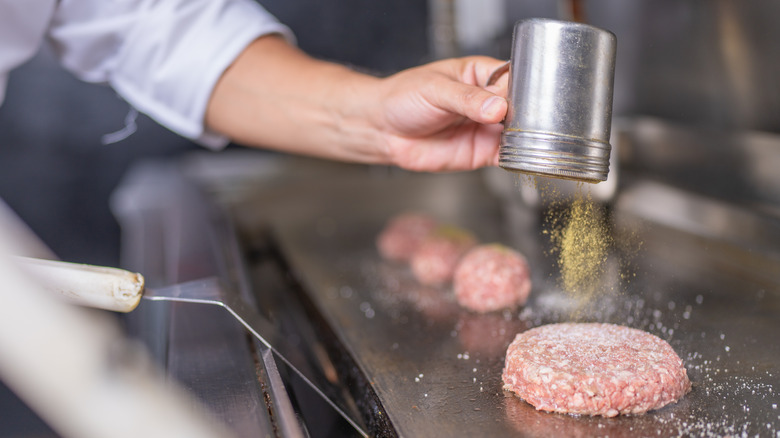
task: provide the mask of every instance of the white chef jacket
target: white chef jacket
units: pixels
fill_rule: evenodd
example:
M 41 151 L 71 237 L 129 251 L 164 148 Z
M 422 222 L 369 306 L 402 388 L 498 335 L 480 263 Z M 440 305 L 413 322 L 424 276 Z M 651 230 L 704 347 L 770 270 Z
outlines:
M 206 129 L 204 125 L 205 110 L 213 88 L 223 72 L 252 40 L 265 34 L 280 33 L 292 42 L 292 32 L 252 0 L 0 0 L 0 105 L 4 97 L 9 71 L 31 58 L 46 39 L 52 44 L 56 55 L 64 67 L 84 81 L 109 84 L 131 105 L 173 131 L 211 148 L 220 148 L 227 144 L 227 139 Z

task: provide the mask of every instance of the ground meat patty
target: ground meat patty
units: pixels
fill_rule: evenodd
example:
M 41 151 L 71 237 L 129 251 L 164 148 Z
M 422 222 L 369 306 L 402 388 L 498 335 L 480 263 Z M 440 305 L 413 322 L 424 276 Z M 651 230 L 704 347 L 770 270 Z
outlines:
M 427 215 L 418 213 L 403 213 L 389 220 L 382 231 L 377 238 L 377 247 L 380 254 L 385 259 L 404 262 L 409 261 L 411 257 L 421 244 L 437 226 L 437 221 L 433 218 Z
M 500 244 L 490 244 L 475 247 L 466 254 L 459 263 L 455 271 L 453 283 L 455 296 L 460 305 L 469 309 L 482 313 L 507 308 L 512 308 L 525 304 L 531 289 L 531 283 L 528 265 L 525 259 L 519 252 Z
M 456 267 L 461 258 L 466 252 L 477 244 L 477 240 L 470 232 L 457 227 L 445 225 L 438 227 L 426 238 L 412 257 L 411 262 L 412 272 L 420 283 L 431 286 L 443 286 L 451 281 Z
M 682 361 L 668 343 L 653 335 L 639 330 L 611 324 L 589 323 L 564 323 L 541 326 L 519 334 L 508 348 L 503 376 L 504 389 L 512 391 L 539 410 L 610 417 L 620 414 L 638 414 L 662 407 L 679 399 L 690 390 L 691 385 Z

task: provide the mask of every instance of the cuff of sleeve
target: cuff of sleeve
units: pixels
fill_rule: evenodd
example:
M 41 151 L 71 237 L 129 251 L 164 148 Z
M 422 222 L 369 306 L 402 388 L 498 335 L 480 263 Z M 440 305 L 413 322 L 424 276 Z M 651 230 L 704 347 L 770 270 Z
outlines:
M 291 31 L 254 2 L 217 2 L 205 6 L 206 11 L 172 7 L 163 11 L 152 9 L 123 49 L 124 53 L 115 74 L 110 81 L 112 86 L 132 105 L 173 131 L 214 150 L 224 148 L 230 141 L 227 137 L 206 129 L 204 122 L 206 108 L 215 85 L 225 70 L 252 41 L 264 35 L 280 34 L 294 44 L 294 37 Z M 160 28 L 164 28 L 167 35 L 160 35 Z M 164 5 L 177 2 L 160 2 Z M 179 24 L 171 26 L 171 21 Z

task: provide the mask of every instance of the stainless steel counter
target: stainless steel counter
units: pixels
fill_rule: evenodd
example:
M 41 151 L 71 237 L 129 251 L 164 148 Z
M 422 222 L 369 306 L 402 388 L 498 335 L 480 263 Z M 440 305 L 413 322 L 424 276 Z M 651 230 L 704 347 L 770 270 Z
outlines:
M 540 324 L 569 320 L 570 299 L 558 289 L 553 260 L 544 255 L 547 243 L 540 232 L 539 217 L 528 212 L 497 214 L 490 193 L 479 193 L 480 181 L 476 175 L 414 176 L 411 181 L 388 179 L 359 183 L 361 193 L 340 192 L 354 206 L 322 210 L 320 214 L 285 221 L 274 227 L 281 247 L 308 294 L 372 384 L 399 436 L 654 436 L 743 434 L 775 436 L 780 429 L 780 344 L 774 340 L 780 329 L 780 259 L 777 252 L 758 253 L 767 241 L 744 247 L 712 239 L 701 222 L 701 235 L 646 219 L 644 205 L 663 210 L 685 195 L 657 184 L 630 185 L 617 200 L 613 213 L 618 244 L 611 257 L 614 264 L 604 297 L 580 314 L 579 320 L 612 322 L 643 329 L 669 341 L 685 362 L 695 389 L 678 403 L 647 415 L 609 419 L 575 417 L 534 411 L 530 405 L 502 391 L 501 374 L 505 349 L 515 333 Z M 450 290 L 423 288 L 414 281 L 407 267 L 385 263 L 376 253 L 373 240 L 390 214 L 407 209 L 423 209 L 474 231 L 484 241 L 498 240 L 521 249 L 530 259 L 534 283 L 531 301 L 521 311 L 479 315 L 460 309 L 453 303 Z M 429 185 L 443 187 L 457 194 L 450 202 L 417 194 L 427 191 Z M 440 200 L 441 205 L 416 205 L 417 197 Z M 666 213 L 683 221 L 684 209 Z M 710 211 L 715 217 L 728 218 L 727 211 Z
M 557 269 L 542 231 L 542 211 L 496 196 L 481 172 L 439 175 L 415 174 L 385 168 L 345 165 L 245 153 L 200 156 L 181 166 L 229 222 L 232 231 L 208 238 L 218 273 L 240 283 L 248 301 L 255 301 L 264 313 L 289 329 L 294 340 L 317 356 L 329 350 L 329 358 L 321 361 L 332 379 L 336 371 L 372 435 L 413 437 L 432 436 L 696 436 L 755 435 L 776 437 L 780 432 L 780 343 L 775 339 L 780 330 L 780 220 L 775 216 L 626 174 L 608 208 L 615 241 L 604 277 L 604 295 L 578 314 L 576 320 L 612 322 L 646 330 L 670 342 L 686 364 L 694 389 L 678 403 L 644 415 L 605 419 L 544 413 L 500 389 L 505 348 L 517 332 L 543 324 L 572 319 L 570 298 L 558 288 Z M 529 258 L 534 285 L 528 305 L 516 311 L 479 315 L 458 308 L 447 289 L 424 288 L 415 282 L 407 267 L 384 262 L 377 254 L 373 241 L 387 219 L 401 211 L 426 211 L 447 222 L 467 228 L 485 242 L 498 241 L 516 247 Z M 216 394 L 199 388 L 221 375 L 246 376 L 256 371 L 237 361 L 228 367 L 223 360 L 218 373 L 189 366 L 186 378 L 203 400 Z M 198 323 L 188 325 L 185 309 L 176 309 L 174 326 L 187 330 L 231 323 L 207 315 L 195 316 Z M 271 424 L 303 418 L 278 408 L 274 397 L 267 397 Z M 305 427 L 314 436 L 344 436 L 345 430 L 310 423 Z M 169 344 L 162 350 L 175 375 L 178 354 Z M 269 428 L 276 436 L 295 436 L 297 428 Z M 250 400 L 236 383 L 228 400 Z M 235 419 L 221 404 L 217 415 L 229 423 Z M 268 394 L 265 377 L 261 374 L 259 395 Z M 300 392 L 292 398 L 296 405 L 307 404 Z M 181 266 L 200 266 L 193 257 Z M 242 338 L 250 357 L 255 348 Z M 183 281 L 193 272 L 169 280 Z M 246 412 L 261 418 L 256 407 Z M 218 248 L 234 245 L 227 253 Z M 296 385 L 286 380 L 287 391 Z

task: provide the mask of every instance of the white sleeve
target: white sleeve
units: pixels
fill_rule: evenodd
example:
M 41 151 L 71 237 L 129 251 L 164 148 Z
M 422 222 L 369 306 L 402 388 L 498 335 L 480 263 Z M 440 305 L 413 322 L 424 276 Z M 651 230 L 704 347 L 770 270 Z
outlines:
M 133 106 L 173 131 L 213 149 L 224 147 L 229 141 L 224 137 L 204 128 L 205 109 L 218 78 L 251 41 L 264 34 L 278 33 L 293 41 L 292 32 L 252 0 L 61 0 L 51 24 L 49 36 L 63 65 L 84 81 L 108 83 Z

